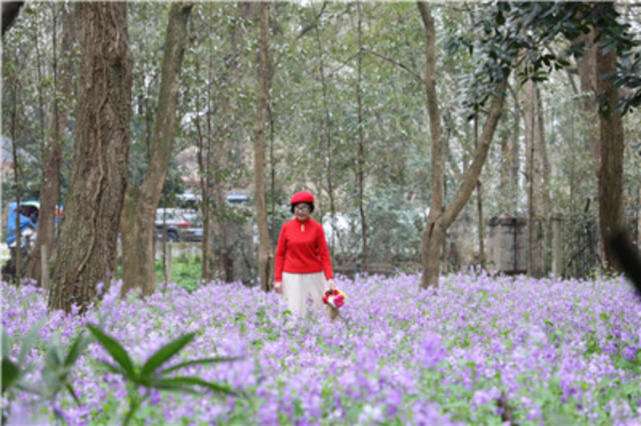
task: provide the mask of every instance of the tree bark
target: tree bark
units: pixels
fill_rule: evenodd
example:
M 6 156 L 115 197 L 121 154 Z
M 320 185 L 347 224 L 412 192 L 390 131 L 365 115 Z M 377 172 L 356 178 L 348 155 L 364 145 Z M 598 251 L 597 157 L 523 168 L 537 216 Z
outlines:
M 64 96 L 73 92 L 73 44 L 76 38 L 72 9 L 64 12 L 62 20 L 62 42 L 60 50 L 64 53 L 59 71 L 57 67 L 56 29 L 54 24 L 53 38 L 54 60 L 53 64 L 54 86 L 54 95 L 49 116 L 48 129 L 42 143 L 43 175 L 41 183 L 38 231 L 28 271 L 28 276 L 38 282 L 41 282 L 42 264 L 48 264 L 49 259 L 41 260 L 42 246 L 51 258 L 54 252 L 55 222 L 60 192 L 60 176 L 63 159 L 62 153 L 63 139 L 69 113 L 71 100 L 59 104 L 58 100 L 60 95 Z
M 269 46 L 269 3 L 262 3 L 260 13 L 261 33 L 258 57 L 259 102 L 258 107 L 258 118 L 255 131 L 254 146 L 255 203 L 259 234 L 259 273 L 261 289 L 267 292 L 272 289 L 272 273 L 274 262 L 274 256 L 269 235 L 266 210 L 265 193 L 264 159 L 265 153 L 265 132 L 267 120 L 269 99 L 269 93 L 271 82 L 271 73 L 268 54 Z
M 82 22 L 81 85 L 78 102 L 77 123 L 74 136 L 74 160 L 58 247 L 53 263 L 52 286 L 49 293 L 48 306 L 50 310 L 62 309 L 69 312 L 75 304 L 82 313 L 96 297 L 100 297 L 97 284 L 104 281 L 103 292 L 108 289 L 115 266 L 120 215 L 127 181 L 130 133 L 132 73 L 132 62 L 129 50 L 126 3 L 76 3 L 78 20 Z
M 175 3 L 170 7 L 164 50 L 154 138 L 151 147 L 149 164 L 140 188 L 129 185 L 125 197 L 121 220 L 123 296 L 132 288 L 140 288 L 144 297 L 153 294 L 156 289 L 153 242 L 155 230 L 154 219 L 166 177 L 174 140 L 176 123 L 176 111 L 179 97 L 180 75 L 184 53 L 187 41 L 187 24 L 193 3 Z
M 539 278 L 545 275 L 546 235 L 546 216 L 549 210 L 547 204 L 548 194 L 546 166 L 547 161 L 543 128 L 543 120 L 540 95 L 534 82 L 529 81 L 524 84 L 522 94 L 523 116 L 524 121 L 527 166 L 528 198 L 528 234 L 527 267 L 528 275 Z
M 13 163 L 13 174 L 14 186 L 16 190 L 16 204 L 15 225 L 16 235 L 15 244 L 14 273 L 13 277 L 16 284 L 19 284 L 23 276 L 23 261 L 22 256 L 23 252 L 22 248 L 22 237 L 21 233 L 19 208 L 21 203 L 21 194 L 20 183 L 21 163 L 18 154 L 18 149 L 17 145 L 18 137 L 18 99 L 19 87 L 17 83 L 12 86 L 13 108 L 11 118 L 12 157 Z
M 483 201 L 482 183 L 479 177 L 476 184 L 477 206 L 478 233 L 479 241 L 479 264 L 482 269 L 485 269 L 485 260 L 484 235 Z M 476 151 L 478 148 L 478 114 L 474 119 L 474 145 Z
M 493 96 L 487 117 L 480 136 L 478 147 L 475 151 L 472 162 L 463 175 L 463 179 L 451 204 L 445 208 L 443 204 L 443 190 L 444 186 L 442 168 L 443 163 L 440 115 L 435 83 L 435 28 L 428 3 L 420 1 L 418 6 L 425 27 L 426 45 L 426 60 L 424 80 L 432 141 L 432 200 L 430 209 L 422 235 L 422 255 L 423 273 L 421 281 L 421 287 L 438 286 L 439 278 L 441 253 L 447 230 L 470 198 L 476 184 L 486 158 L 502 110 L 508 78 L 507 72 L 497 86 L 497 93 Z
M 514 103 L 513 119 L 512 140 L 510 151 L 511 177 L 511 196 L 510 201 L 515 217 L 518 211 L 519 205 L 520 183 L 519 185 L 520 177 L 519 173 L 520 169 L 520 151 L 519 140 L 520 130 L 521 110 L 519 104 L 518 97 L 510 85 L 509 89 Z
M 202 198 L 201 205 L 201 213 L 203 217 L 203 240 L 201 245 L 202 257 L 202 267 L 201 272 L 203 281 L 207 282 L 213 279 L 211 271 L 209 258 L 210 254 L 210 215 L 209 211 L 210 207 L 209 193 L 209 189 L 211 185 L 211 180 L 207 164 L 209 164 L 209 138 L 204 137 L 200 117 L 200 93 L 195 93 L 195 104 L 196 112 L 194 122 L 197 133 L 197 159 L 199 171 L 199 184 Z M 195 74 L 200 75 L 200 66 L 199 57 L 195 57 Z M 205 140 L 207 139 L 207 145 Z
M 207 69 L 206 98 L 207 110 L 205 123 L 206 131 L 206 137 L 203 139 L 201 135 L 199 139 L 198 155 L 200 174 L 201 178 L 200 183 L 202 194 L 204 221 L 204 226 L 203 251 L 204 254 L 203 261 L 208 263 L 203 266 L 203 280 L 210 281 L 215 278 L 216 265 L 215 264 L 214 253 L 216 233 L 214 229 L 215 221 L 215 216 L 213 212 L 213 199 L 212 190 L 215 170 L 212 170 L 214 161 L 213 158 L 213 141 L 214 135 L 212 121 L 212 117 L 217 112 L 215 107 L 212 103 L 212 99 L 213 61 L 212 51 L 209 51 L 209 61 Z M 200 120 L 197 114 L 196 122 L 200 130 Z
M 362 254 L 361 266 L 363 271 L 368 271 L 368 254 L 367 231 L 367 225 L 364 204 L 364 175 L 365 153 L 365 143 L 363 131 L 364 124 L 363 121 L 361 85 L 362 75 L 362 6 L 360 2 L 357 2 L 358 20 L 358 59 L 357 88 L 356 93 L 358 109 L 358 142 L 357 165 L 357 183 L 359 198 L 359 210 L 361 222 Z
M 590 150 L 595 166 L 594 170 L 597 177 L 600 164 L 600 152 L 599 129 L 598 121 L 594 119 L 597 113 L 597 104 L 595 101 L 595 96 L 597 92 L 596 57 L 597 49 L 594 42 L 596 34 L 596 30 L 592 29 L 590 33 L 582 35 L 577 42 L 585 42 L 585 48 L 584 53 L 581 59 L 577 64 L 580 81 L 581 92 L 589 94 L 591 96 L 586 96 L 583 101 L 583 106 L 587 128 L 586 148 Z
M 583 122 L 586 127 L 586 136 L 584 139 L 586 143 L 586 149 L 590 151 L 593 164 L 594 173 L 598 182 L 601 165 L 601 156 L 599 120 L 597 118 L 599 113 L 597 98 L 598 94 L 597 69 L 597 48 L 595 44 L 595 39 L 597 32 L 594 28 L 587 34 L 583 34 L 577 42 L 585 42 L 584 54 L 577 64 L 581 91 L 585 96 L 583 102 Z M 603 239 L 600 234 L 597 234 L 597 250 L 601 259 L 605 258 Z M 600 203 L 590 203 L 593 207 L 595 216 L 600 218 Z M 597 184 L 590 198 L 599 199 L 599 185 Z
M 599 172 L 599 220 L 601 237 L 601 241 L 608 241 L 610 235 L 624 227 L 623 202 L 623 170 L 624 132 L 621 113 L 616 107 L 618 99 L 618 90 L 614 85 L 612 76 L 616 69 L 616 49 L 604 54 L 605 47 L 600 47 L 597 52 L 596 59 L 597 81 L 597 93 L 606 100 L 605 109 L 601 109 L 599 117 L 600 127 L 600 148 L 601 160 Z M 618 265 L 614 254 L 608 244 L 604 244 L 604 260 L 610 267 Z M 602 3 L 595 7 L 605 9 L 614 7 L 612 3 Z

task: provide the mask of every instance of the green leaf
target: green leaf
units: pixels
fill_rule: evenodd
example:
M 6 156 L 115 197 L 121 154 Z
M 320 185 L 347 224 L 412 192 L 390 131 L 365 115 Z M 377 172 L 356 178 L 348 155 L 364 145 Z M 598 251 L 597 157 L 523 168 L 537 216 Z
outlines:
M 125 374 L 125 376 L 131 380 L 135 380 L 136 376 L 133 363 L 127 352 L 117 340 L 111 336 L 108 335 L 94 325 L 90 324 L 86 324 L 88 328 L 101 345 L 122 368 Z
M 7 333 L 5 328 L 3 326 L 2 331 L 2 359 L 8 359 L 10 355 L 10 345 L 8 333 Z
M 25 362 L 26 357 L 33 347 L 34 346 L 41 328 L 43 327 L 46 318 L 43 318 L 30 329 L 25 335 L 22 341 L 22 345 L 18 359 L 19 366 Z
M 227 385 L 214 383 L 205 381 L 197 377 L 186 376 L 182 377 L 165 378 L 156 380 L 151 383 L 151 387 L 161 387 L 165 389 L 169 389 L 165 386 L 200 386 L 209 389 L 218 394 L 233 395 L 239 394 Z
M 157 350 L 145 363 L 142 368 L 141 374 L 143 377 L 147 377 L 153 373 L 156 369 L 166 362 L 177 353 L 185 346 L 194 339 L 196 333 L 188 333 L 181 336 Z
M 161 371 L 159 374 L 161 375 L 165 375 L 170 372 L 175 371 L 179 369 L 193 365 L 213 363 L 228 362 L 236 361 L 244 358 L 242 357 L 226 357 L 222 356 L 218 357 L 199 359 L 183 362 Z
M 80 405 L 80 401 L 75 392 L 73 388 L 70 383 L 66 383 L 66 388 L 68 391 L 72 396 L 77 404 Z
M 47 349 L 45 356 L 45 365 L 53 370 L 57 369 L 61 366 L 62 362 L 58 349 L 58 345 L 52 343 Z
M 91 341 L 89 337 L 85 336 L 84 333 L 80 333 L 72 343 L 70 348 L 64 361 L 64 366 L 70 366 L 74 364 L 82 352 L 87 348 Z
M 48 394 L 55 394 L 60 390 L 61 384 L 60 377 L 54 369 L 49 368 L 45 368 L 42 372 L 42 377 Z
M 15 363 L 6 358 L 2 358 L 2 394 L 12 386 L 17 380 L 19 376 L 19 370 Z
M 176 383 L 166 383 L 164 381 L 156 382 L 152 383 L 151 387 L 156 388 L 154 389 L 176 392 L 194 394 L 201 394 L 201 391 L 197 390 L 192 387 L 188 387 L 184 385 Z M 160 379 L 163 380 L 165 379 Z
M 98 363 L 102 365 L 104 367 L 109 371 L 116 374 L 121 375 L 126 377 L 126 373 L 120 369 L 116 366 L 105 361 L 98 361 Z

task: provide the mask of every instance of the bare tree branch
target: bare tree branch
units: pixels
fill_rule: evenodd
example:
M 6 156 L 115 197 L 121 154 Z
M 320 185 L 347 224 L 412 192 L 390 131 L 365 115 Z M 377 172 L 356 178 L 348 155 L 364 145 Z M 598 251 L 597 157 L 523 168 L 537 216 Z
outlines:
M 413 77 L 422 83 L 424 82 L 422 77 L 416 72 L 404 64 L 403 64 L 388 57 L 371 50 L 363 49 L 364 52 L 373 55 L 391 63 L 405 70 L 410 73 Z
M 319 21 L 321 16 L 323 14 L 328 2 L 324 1 L 322 5 L 320 12 L 317 14 L 312 23 L 308 24 L 307 26 L 303 28 L 297 37 L 297 40 L 301 38 L 308 32 L 312 30 L 317 27 Z

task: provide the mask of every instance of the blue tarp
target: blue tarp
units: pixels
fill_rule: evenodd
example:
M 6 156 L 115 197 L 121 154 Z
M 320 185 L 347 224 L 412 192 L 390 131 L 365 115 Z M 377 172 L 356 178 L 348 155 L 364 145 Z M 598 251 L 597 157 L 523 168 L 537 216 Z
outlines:
M 7 226 L 6 241 L 7 245 L 11 245 L 16 239 L 16 202 L 10 202 L 8 205 Z M 30 219 L 23 215 L 19 215 L 20 225 L 20 229 L 23 233 L 27 228 L 31 228 L 37 231 L 37 222 L 35 223 Z M 21 202 L 21 206 L 34 206 L 39 209 L 40 206 L 38 201 L 27 201 Z M 22 241 L 20 245 L 24 245 L 24 241 Z

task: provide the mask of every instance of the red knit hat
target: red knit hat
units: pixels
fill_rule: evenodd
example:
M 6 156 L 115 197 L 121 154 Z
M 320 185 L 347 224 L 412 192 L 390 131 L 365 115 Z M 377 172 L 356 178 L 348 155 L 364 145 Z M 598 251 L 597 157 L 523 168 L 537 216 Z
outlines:
M 296 193 L 295 193 L 291 199 L 290 204 L 291 205 L 293 205 L 299 203 L 314 203 L 314 198 L 313 194 L 307 191 L 301 191 Z

